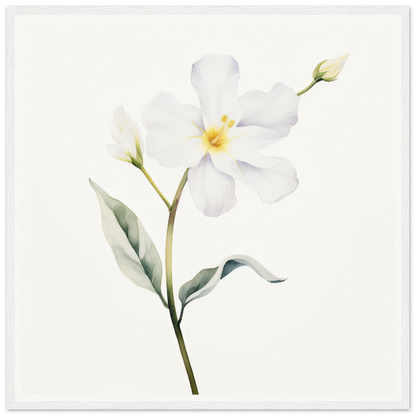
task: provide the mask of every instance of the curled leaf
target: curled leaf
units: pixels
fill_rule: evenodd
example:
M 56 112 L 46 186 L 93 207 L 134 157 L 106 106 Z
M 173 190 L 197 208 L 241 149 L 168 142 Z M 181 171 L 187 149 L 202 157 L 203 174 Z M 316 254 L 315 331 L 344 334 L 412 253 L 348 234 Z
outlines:
M 160 298 L 165 307 L 167 305 L 161 291 L 162 269 L 162 265 L 160 257 L 154 244 L 136 215 L 125 205 L 118 200 L 111 197 L 100 187 L 90 179 L 90 184 L 95 191 L 101 208 L 102 218 L 102 222 L 104 234 L 113 252 L 117 263 L 121 271 L 125 275 L 135 284 L 156 293 Z
M 270 283 L 277 283 L 285 281 L 287 278 L 278 278 L 272 274 L 258 262 L 254 259 L 248 256 L 242 255 L 235 255 L 225 258 L 218 267 L 214 268 L 203 269 L 191 280 L 182 285 L 179 292 L 179 298 L 182 304 L 181 318 L 185 307 L 185 306 L 194 300 L 205 296 L 211 292 L 219 282 L 223 278 L 236 269 L 242 266 L 247 266 L 254 270 L 257 274 Z

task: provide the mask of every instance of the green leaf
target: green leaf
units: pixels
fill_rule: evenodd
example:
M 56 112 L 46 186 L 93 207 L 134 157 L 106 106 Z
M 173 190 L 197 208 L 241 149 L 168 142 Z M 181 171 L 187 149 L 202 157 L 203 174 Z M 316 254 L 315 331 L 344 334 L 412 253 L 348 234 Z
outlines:
M 117 263 L 121 271 L 125 275 L 135 284 L 156 293 L 160 298 L 165 307 L 168 307 L 161 291 L 162 271 L 162 265 L 160 257 L 154 244 L 136 215 L 125 205 L 116 199 L 112 198 L 100 187 L 90 179 L 90 184 L 95 191 L 101 208 L 103 230 L 106 238 L 114 254 Z
M 214 268 L 203 269 L 191 280 L 182 285 L 179 292 L 179 298 L 182 303 L 181 317 L 182 317 L 185 306 L 194 300 L 205 296 L 211 292 L 219 282 L 223 278 L 236 269 L 243 266 L 247 266 L 254 270 L 257 274 L 270 283 L 277 283 L 285 281 L 287 278 L 278 278 L 272 274 L 258 262 L 249 256 L 240 255 L 238 256 L 231 256 L 222 261 L 222 262 L 218 267 Z

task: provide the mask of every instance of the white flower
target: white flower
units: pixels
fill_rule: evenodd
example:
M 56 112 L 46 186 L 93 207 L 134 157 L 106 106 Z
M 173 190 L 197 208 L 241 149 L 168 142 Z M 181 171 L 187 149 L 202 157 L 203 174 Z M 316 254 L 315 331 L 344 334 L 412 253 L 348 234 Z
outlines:
M 116 109 L 113 117 L 113 121 L 110 125 L 111 134 L 117 146 L 112 144 L 107 144 L 107 149 L 110 154 L 120 160 L 128 162 L 138 167 L 141 167 L 143 163 L 142 151 L 143 147 L 140 131 L 136 123 L 125 111 L 123 106 L 121 106 Z
M 157 95 L 143 110 L 142 120 L 148 130 L 147 143 L 149 156 L 156 159 L 163 167 L 190 167 L 188 178 L 191 194 L 198 208 L 208 216 L 217 216 L 230 210 L 236 204 L 235 187 L 235 179 L 242 181 L 258 192 L 263 201 L 270 203 L 276 202 L 295 190 L 298 184 L 295 170 L 288 160 L 274 157 L 267 157 L 260 153 L 262 149 L 279 139 L 288 135 L 290 129 L 297 121 L 297 110 L 299 99 L 293 90 L 282 84 L 275 84 L 270 92 L 250 91 L 238 98 L 237 91 L 239 71 L 237 62 L 230 56 L 208 55 L 193 65 L 191 81 L 199 96 L 201 110 L 194 106 L 180 103 L 172 94 L 164 92 Z
M 313 73 L 314 80 L 321 79 L 328 82 L 336 80 L 336 78 L 339 74 L 343 68 L 350 54 L 348 54 L 341 57 L 334 59 L 324 61 L 317 65 Z

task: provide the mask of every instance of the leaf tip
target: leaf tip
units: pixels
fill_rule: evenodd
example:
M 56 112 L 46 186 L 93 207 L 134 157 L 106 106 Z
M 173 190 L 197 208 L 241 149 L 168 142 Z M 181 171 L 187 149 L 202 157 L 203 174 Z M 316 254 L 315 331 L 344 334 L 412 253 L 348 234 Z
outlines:
M 96 193 L 100 193 L 101 194 L 106 192 L 97 184 L 90 178 L 89 179 L 89 183 L 92 188 L 93 188 Z
M 280 283 L 285 281 L 289 278 L 285 277 L 279 277 L 281 278 L 277 278 L 276 280 L 270 280 L 269 283 Z

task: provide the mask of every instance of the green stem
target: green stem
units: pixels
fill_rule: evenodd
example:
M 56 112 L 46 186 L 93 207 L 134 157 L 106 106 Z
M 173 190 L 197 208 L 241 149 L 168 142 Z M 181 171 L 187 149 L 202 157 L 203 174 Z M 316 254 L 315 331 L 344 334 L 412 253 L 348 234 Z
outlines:
M 170 203 L 168 201 L 163 194 L 156 185 L 148 173 L 143 166 L 138 166 L 134 165 L 139 168 L 145 176 L 156 191 L 159 195 L 163 201 L 166 205 L 169 211 L 171 211 L 172 207 Z
M 304 89 L 297 93 L 298 97 L 299 96 L 303 94 L 312 88 L 317 82 L 321 81 L 321 79 L 317 79 L 319 80 L 313 80 L 311 84 Z
M 170 211 L 167 230 L 166 241 L 166 250 L 165 254 L 166 266 L 166 278 L 167 290 L 168 306 L 172 323 L 177 340 L 188 377 L 191 389 L 193 395 L 199 395 L 195 379 L 183 337 L 178 320 L 175 305 L 172 276 L 172 251 L 173 237 L 174 223 L 177 209 L 182 192 L 186 184 L 188 177 L 188 168 L 184 174 L 179 185 Z

